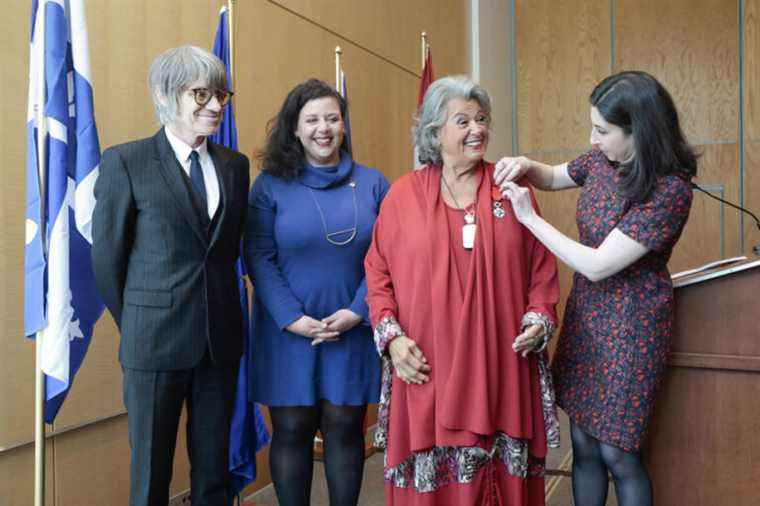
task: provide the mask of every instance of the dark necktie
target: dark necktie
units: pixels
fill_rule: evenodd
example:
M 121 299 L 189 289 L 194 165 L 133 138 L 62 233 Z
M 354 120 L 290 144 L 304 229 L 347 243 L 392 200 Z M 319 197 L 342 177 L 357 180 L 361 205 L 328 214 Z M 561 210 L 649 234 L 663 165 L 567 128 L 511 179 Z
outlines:
M 205 208 L 207 204 L 207 198 L 205 185 L 201 165 L 199 159 L 199 154 L 197 151 L 193 150 L 190 155 L 191 162 L 190 167 L 190 178 L 200 197 Z

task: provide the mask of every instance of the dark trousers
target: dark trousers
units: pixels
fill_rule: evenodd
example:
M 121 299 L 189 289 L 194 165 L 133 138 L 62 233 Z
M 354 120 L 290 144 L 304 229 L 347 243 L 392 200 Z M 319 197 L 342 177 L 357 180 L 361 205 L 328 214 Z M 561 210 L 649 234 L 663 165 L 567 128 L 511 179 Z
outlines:
M 229 486 L 228 457 L 230 422 L 233 408 L 238 365 L 215 365 L 206 353 L 201 362 L 192 369 L 172 371 L 147 371 L 123 368 L 124 403 L 127 409 L 129 441 L 132 452 L 131 467 L 130 506 L 164 506 L 168 504 L 178 426 L 183 404 L 187 405 L 187 446 L 191 469 L 191 497 L 193 506 L 229 506 L 232 502 Z

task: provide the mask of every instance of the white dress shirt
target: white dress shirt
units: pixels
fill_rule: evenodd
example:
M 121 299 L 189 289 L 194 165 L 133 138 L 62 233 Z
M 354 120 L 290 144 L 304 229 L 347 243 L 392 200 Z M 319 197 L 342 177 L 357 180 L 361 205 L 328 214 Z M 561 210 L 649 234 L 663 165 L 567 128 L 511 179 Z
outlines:
M 207 211 L 210 219 L 212 219 L 218 208 L 220 199 L 220 189 L 213 161 L 208 151 L 207 139 L 204 138 L 203 143 L 194 150 L 198 152 L 206 191 Z M 173 134 L 168 127 L 164 129 L 168 140 L 174 152 L 177 159 L 188 177 L 190 177 L 190 168 L 191 162 L 190 155 L 193 150 L 193 148 Z

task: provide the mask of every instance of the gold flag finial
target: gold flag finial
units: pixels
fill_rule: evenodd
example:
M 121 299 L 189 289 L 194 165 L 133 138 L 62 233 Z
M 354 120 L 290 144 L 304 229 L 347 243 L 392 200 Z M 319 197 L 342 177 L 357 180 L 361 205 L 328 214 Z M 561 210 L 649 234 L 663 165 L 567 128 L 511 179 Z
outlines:
M 340 46 L 336 46 L 335 51 L 335 82 L 336 89 L 340 94 L 341 90 L 341 57 L 342 51 Z
M 424 30 L 421 34 L 421 65 L 422 69 L 424 69 L 427 56 L 428 47 L 427 38 L 427 34 Z

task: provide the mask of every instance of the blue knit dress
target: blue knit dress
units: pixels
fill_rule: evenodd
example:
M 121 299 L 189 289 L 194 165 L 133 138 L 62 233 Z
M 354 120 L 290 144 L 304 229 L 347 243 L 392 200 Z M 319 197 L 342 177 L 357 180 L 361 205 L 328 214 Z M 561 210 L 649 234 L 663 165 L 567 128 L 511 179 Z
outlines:
M 379 171 L 359 165 L 343 152 L 339 166 L 314 168 L 306 163 L 297 180 L 287 181 L 263 171 L 256 179 L 250 193 L 245 242 L 245 260 L 254 288 L 254 298 L 249 356 L 249 390 L 252 400 L 271 406 L 309 406 L 324 398 L 335 405 L 360 405 L 379 401 L 380 365 L 368 320 L 363 261 L 370 244 L 373 226 L 389 184 Z M 361 316 L 364 322 L 341 335 L 340 340 L 312 346 L 310 339 L 289 332 L 284 328 L 305 314 L 320 320 L 345 307 Z M 343 246 L 328 242 L 327 233 L 333 242 L 344 242 L 356 227 L 356 236 Z

